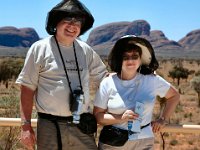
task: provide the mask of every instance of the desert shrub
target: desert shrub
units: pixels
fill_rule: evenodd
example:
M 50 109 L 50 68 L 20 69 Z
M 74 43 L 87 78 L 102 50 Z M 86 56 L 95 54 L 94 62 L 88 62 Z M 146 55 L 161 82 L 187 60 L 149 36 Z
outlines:
M 184 118 L 188 118 L 188 114 L 186 112 L 184 115 Z
M 182 106 L 179 104 L 176 106 L 175 113 L 178 113 L 183 112 L 183 106 Z
M 175 139 L 174 139 L 170 141 L 170 145 L 174 146 L 178 144 L 178 141 Z
M 14 79 L 16 79 L 20 72 L 23 66 L 24 61 L 25 60 L 21 59 L 6 58 L 4 59 L 0 62 L 0 82 L 1 82 L 6 85 L 6 88 L 8 88 L 8 81 Z
M 169 137 L 170 136 L 169 133 L 166 132 L 164 135 L 164 137 Z
M 159 141 L 155 139 L 154 143 L 159 144 Z
M 200 74 L 200 70 L 198 70 L 195 74 L 195 76 L 199 76 Z
M 0 107 L 2 111 L 1 114 L 2 117 L 17 118 L 19 117 L 19 97 L 16 97 L 16 89 L 14 88 L 10 88 L 10 92 L 8 93 L 8 97 L 7 95 L 5 96 L 0 97 Z
M 177 84 L 179 87 L 180 81 L 180 79 L 187 79 L 190 73 L 188 69 L 181 67 L 183 66 L 178 67 L 180 66 L 174 66 L 173 70 L 169 71 L 169 78 L 170 76 L 173 80 L 176 79 L 177 79 Z
M 193 141 L 189 141 L 187 142 L 191 145 L 193 145 Z
M 9 89 L 9 94 L 5 96 L 1 97 L 0 98 L 1 117 L 12 118 L 20 117 L 19 116 L 19 99 L 20 98 L 16 97 L 16 89 L 12 87 L 12 88 Z M 5 150 L 14 150 L 20 147 L 19 141 L 19 137 L 20 129 L 19 127 L 1 127 L 0 130 L 0 149 Z
M 190 83 L 191 87 L 195 90 L 198 95 L 198 105 L 200 108 L 200 75 L 196 75 L 198 76 L 194 76 L 191 80 Z
M 22 147 L 19 142 L 19 140 L 20 128 L 18 127 L 2 127 L 0 131 L 0 149 L 3 150 L 14 150 L 19 148 Z

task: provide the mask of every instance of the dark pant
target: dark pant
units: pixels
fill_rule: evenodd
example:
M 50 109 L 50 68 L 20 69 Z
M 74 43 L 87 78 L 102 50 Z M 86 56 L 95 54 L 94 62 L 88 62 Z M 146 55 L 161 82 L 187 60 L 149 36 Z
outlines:
M 56 127 L 55 122 L 46 118 L 42 118 L 40 117 L 38 118 L 37 131 L 37 149 L 40 150 L 59 150 L 60 145 L 58 145 L 58 129 L 59 129 L 61 140 L 62 146 L 62 150 L 97 150 L 97 147 L 94 139 L 94 135 L 93 134 L 91 135 L 83 134 L 74 124 L 69 121 L 65 120 L 58 120 L 57 123 L 58 127 Z

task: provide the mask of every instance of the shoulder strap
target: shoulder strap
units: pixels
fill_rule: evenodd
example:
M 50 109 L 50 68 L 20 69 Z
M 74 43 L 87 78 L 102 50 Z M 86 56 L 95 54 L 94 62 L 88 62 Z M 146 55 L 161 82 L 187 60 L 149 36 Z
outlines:
M 60 55 L 63 65 L 66 76 L 69 86 L 71 94 L 72 93 L 73 93 L 71 86 L 71 83 L 69 79 L 66 67 L 64 61 L 60 48 L 59 44 L 58 43 L 57 38 L 54 36 L 58 49 Z
M 79 81 L 81 90 L 83 93 L 83 89 L 81 81 L 80 73 L 79 66 L 77 58 L 75 46 L 74 41 L 73 44 L 74 53 L 76 64 L 78 71 Z

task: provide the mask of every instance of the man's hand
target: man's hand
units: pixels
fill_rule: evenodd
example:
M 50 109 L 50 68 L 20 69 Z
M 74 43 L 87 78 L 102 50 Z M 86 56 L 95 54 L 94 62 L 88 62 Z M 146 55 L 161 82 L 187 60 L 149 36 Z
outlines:
M 35 147 L 36 141 L 35 134 L 31 126 L 31 124 L 24 124 L 26 125 L 22 125 L 21 134 L 21 143 L 29 150 L 34 150 L 34 145 Z

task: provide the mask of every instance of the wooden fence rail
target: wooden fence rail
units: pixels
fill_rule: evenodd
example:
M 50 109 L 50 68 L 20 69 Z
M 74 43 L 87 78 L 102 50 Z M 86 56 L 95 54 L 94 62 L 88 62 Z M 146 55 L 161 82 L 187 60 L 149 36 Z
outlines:
M 189 133 L 200 134 L 200 125 L 180 125 L 174 124 L 170 124 L 166 126 L 165 127 L 162 131 L 163 132 L 180 133 Z M 19 118 L 0 118 L 0 127 L 2 127 L 19 126 L 21 125 L 21 119 Z M 32 125 L 34 127 L 38 126 L 37 125 L 37 119 L 31 119 Z

